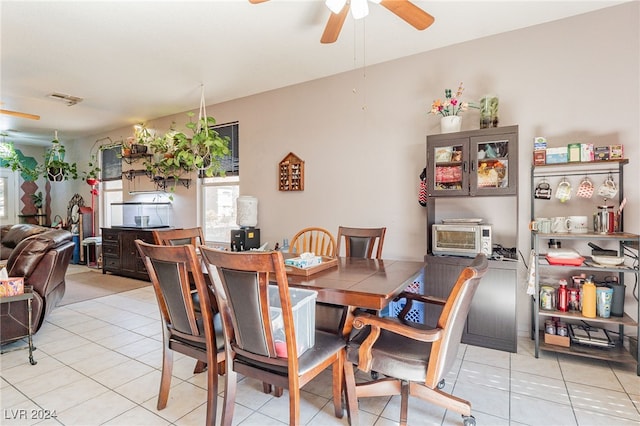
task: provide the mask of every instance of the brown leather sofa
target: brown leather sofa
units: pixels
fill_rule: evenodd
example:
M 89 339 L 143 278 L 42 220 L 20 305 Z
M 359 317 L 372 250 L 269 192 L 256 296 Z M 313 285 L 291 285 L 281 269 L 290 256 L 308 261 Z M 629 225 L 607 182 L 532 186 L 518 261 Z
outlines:
M 32 286 L 34 295 L 32 303 L 32 321 L 33 333 L 37 332 L 46 317 L 56 306 L 63 296 L 65 291 L 65 275 L 73 253 L 74 247 L 71 233 L 65 230 L 52 230 L 45 227 L 45 231 L 24 239 L 14 247 L 7 261 L 8 275 L 12 277 L 25 277 L 25 286 Z M 19 339 L 27 334 L 28 315 L 25 301 L 0 304 L 0 343 L 4 344 Z
M 52 228 L 29 224 L 17 224 L 15 225 L 3 225 L 0 229 L 0 260 L 7 260 L 15 247 L 23 240 L 31 236 L 45 232 Z

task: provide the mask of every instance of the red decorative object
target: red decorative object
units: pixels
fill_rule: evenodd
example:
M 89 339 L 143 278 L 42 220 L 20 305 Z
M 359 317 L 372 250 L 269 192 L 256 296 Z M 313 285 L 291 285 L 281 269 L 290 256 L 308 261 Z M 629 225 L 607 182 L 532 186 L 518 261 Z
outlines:
M 97 184 L 98 182 L 98 180 L 94 178 L 87 178 L 86 181 L 90 186 L 93 186 Z

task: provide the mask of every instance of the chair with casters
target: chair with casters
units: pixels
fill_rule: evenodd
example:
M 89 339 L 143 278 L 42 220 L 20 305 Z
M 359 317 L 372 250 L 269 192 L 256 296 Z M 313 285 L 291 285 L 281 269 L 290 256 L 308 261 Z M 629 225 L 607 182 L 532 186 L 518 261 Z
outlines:
M 299 253 L 297 254 L 308 252 L 314 253 L 317 256 L 321 256 L 336 257 L 336 242 L 334 236 L 326 229 L 319 227 L 309 227 L 301 230 L 290 240 L 290 253 Z
M 430 329 L 396 318 L 383 318 L 366 313 L 358 314 L 353 321 L 354 330 L 347 346 L 347 358 L 345 380 L 347 388 L 355 388 L 356 398 L 390 395 L 401 395 L 400 418 L 400 425 L 406 425 L 408 420 L 408 402 L 410 395 L 459 413 L 463 416 L 464 425 L 475 425 L 475 419 L 471 414 L 471 406 L 470 402 L 441 391 L 444 377 L 450 370 L 455 361 L 471 303 L 475 292 L 488 267 L 486 255 L 480 254 L 474 260 L 472 264 L 461 272 L 447 300 L 443 301 L 407 292 L 407 304 L 417 300 L 422 302 L 443 304 L 443 309 L 435 329 Z M 356 384 L 353 365 L 365 372 L 375 370 L 381 374 L 382 378 Z M 353 406 L 348 409 L 357 416 L 357 407 Z
M 345 257 L 372 258 L 381 259 L 386 227 L 376 228 L 357 228 L 340 226 L 338 231 L 337 242 L 337 247 L 336 254 L 340 255 L 342 243 L 344 239 Z M 375 257 L 374 254 L 374 246 L 375 248 Z
M 218 386 L 218 375 L 224 372 L 225 357 L 223 332 L 220 317 L 212 308 L 213 296 L 206 282 L 194 247 L 190 245 L 165 246 L 149 244 L 137 239 L 136 244 L 150 277 L 159 307 L 162 321 L 163 349 L 162 371 L 157 406 L 159 411 L 166 407 L 170 389 L 173 363 L 173 353 L 177 352 L 189 356 L 210 367 L 207 371 L 207 396 L 206 425 L 215 424 Z M 194 302 L 191 287 L 191 283 L 195 284 L 199 303 Z
M 205 239 L 201 227 L 193 227 L 195 228 L 173 229 L 168 229 L 164 230 L 160 229 L 152 230 L 154 240 L 156 245 L 166 245 L 173 246 L 177 245 L 190 244 L 196 247 L 205 244 Z
M 266 252 L 231 252 L 201 247 L 201 253 L 214 287 L 214 291 L 221 314 L 224 331 L 226 359 L 226 376 L 222 425 L 232 425 L 238 374 L 255 379 L 273 386 L 289 390 L 289 425 L 300 425 L 300 389 L 331 365 L 333 374 L 333 400 L 335 416 L 339 418 L 343 417 L 342 398 L 344 374 L 345 340 L 334 334 L 315 331 L 315 345 L 302 353 L 297 352 L 301 342 L 297 342 L 291 296 L 282 253 L 278 251 Z M 281 341 L 276 342 L 276 335 L 271 324 L 274 302 L 279 303 L 284 326 L 284 347 Z

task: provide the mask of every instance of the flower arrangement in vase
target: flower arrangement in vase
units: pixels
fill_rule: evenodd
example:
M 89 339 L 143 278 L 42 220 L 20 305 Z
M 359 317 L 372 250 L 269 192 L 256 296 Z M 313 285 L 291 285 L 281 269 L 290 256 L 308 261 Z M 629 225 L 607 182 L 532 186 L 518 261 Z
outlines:
M 454 96 L 452 89 L 445 89 L 445 100 L 437 99 L 432 102 L 430 114 L 441 116 L 441 129 L 443 133 L 447 133 L 459 131 L 461 127 L 461 119 L 460 114 L 470 108 L 475 108 L 477 107 L 467 102 L 464 102 L 460 99 L 464 90 L 463 83 L 461 82 Z

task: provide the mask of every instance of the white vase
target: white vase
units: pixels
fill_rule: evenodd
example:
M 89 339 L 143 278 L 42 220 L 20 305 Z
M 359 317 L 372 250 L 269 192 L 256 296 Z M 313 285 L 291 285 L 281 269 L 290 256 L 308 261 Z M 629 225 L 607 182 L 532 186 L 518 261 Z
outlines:
M 446 116 L 441 118 L 441 133 L 446 133 L 459 132 L 461 128 L 461 116 Z

